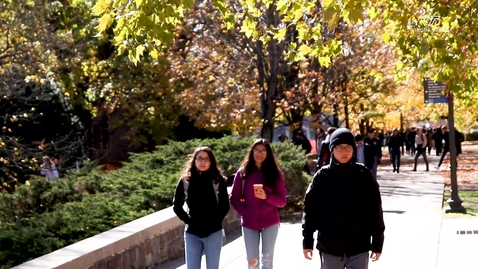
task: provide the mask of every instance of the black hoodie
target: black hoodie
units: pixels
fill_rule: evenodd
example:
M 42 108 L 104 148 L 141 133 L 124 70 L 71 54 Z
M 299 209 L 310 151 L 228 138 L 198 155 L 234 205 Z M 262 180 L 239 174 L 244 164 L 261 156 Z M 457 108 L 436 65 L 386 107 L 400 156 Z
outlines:
M 303 249 L 312 249 L 314 244 L 313 233 L 318 230 L 318 238 L 317 249 L 325 253 L 341 257 L 348 257 L 370 251 L 381 253 L 384 240 L 384 226 L 379 185 L 368 168 L 355 162 L 355 156 L 347 164 L 341 164 L 332 158 L 331 164 L 323 167 L 316 173 L 307 191 L 304 202 L 303 233 Z M 344 133 L 347 139 L 337 139 L 335 145 L 342 144 L 355 144 L 348 141 L 349 135 Z
M 185 201 L 185 196 L 183 179 L 180 179 L 176 187 L 173 203 L 173 210 L 179 218 L 187 224 L 187 232 L 202 238 L 206 237 L 213 233 L 222 229 L 222 221 L 229 211 L 229 196 L 227 190 L 227 186 L 224 180 L 219 180 L 218 194 L 217 198 L 214 190 L 213 181 L 217 180 L 207 171 L 205 172 L 193 172 L 189 181 L 188 194 L 186 203 L 189 210 L 188 214 L 183 208 Z

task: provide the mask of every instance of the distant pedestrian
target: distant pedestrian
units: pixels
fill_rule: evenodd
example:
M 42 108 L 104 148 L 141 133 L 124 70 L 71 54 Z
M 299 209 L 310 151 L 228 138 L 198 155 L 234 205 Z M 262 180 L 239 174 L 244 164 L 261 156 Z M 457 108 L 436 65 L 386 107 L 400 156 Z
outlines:
M 44 156 L 43 159 L 43 164 L 41 168 L 41 172 L 40 173 L 45 176 L 46 179 L 52 181 L 59 177 L 59 173 L 54 162 L 52 161 L 50 157 L 46 156 Z
M 412 171 L 417 171 L 417 165 L 418 159 L 422 154 L 425 163 L 426 165 L 426 171 L 429 171 L 429 164 L 427 158 L 426 149 L 428 142 L 426 135 L 424 133 L 422 128 L 417 128 L 416 134 L 415 138 L 416 152 L 414 160 L 414 167 Z
M 365 165 L 372 171 L 372 174 L 375 179 L 377 179 L 377 174 L 378 166 L 381 162 L 382 154 L 382 148 L 380 140 L 375 137 L 375 129 L 371 128 L 367 131 L 367 136 L 368 137 L 364 138 L 365 152 L 365 157 L 366 161 Z
M 321 269 L 342 269 L 346 268 L 361 269 L 368 269 L 369 257 L 375 262 L 380 258 L 384 241 L 384 226 L 381 196 L 378 184 L 369 170 L 364 165 L 355 162 L 356 143 L 353 135 L 347 128 L 340 128 L 331 136 L 330 147 L 333 156 L 330 165 L 323 166 L 315 175 L 308 189 L 304 200 L 303 233 L 303 253 L 305 258 L 311 260 L 314 246 L 314 233 L 318 231 L 316 248 L 320 251 Z
M 335 127 L 329 127 L 327 130 L 327 135 L 325 139 L 322 142 L 320 146 L 317 167 L 319 168 L 330 163 L 331 154 L 329 149 L 329 145 L 330 137 L 337 128 Z
M 402 136 L 401 136 L 396 128 L 395 127 L 392 131 L 392 135 L 389 137 L 388 144 L 390 154 L 391 164 L 392 162 L 393 172 L 399 173 L 400 167 L 401 151 L 401 147 L 402 147 L 404 142 Z
M 312 150 L 312 146 L 309 140 L 302 130 L 298 131 L 294 140 L 293 141 L 295 145 L 300 146 L 305 152 L 305 154 L 309 154 Z
M 356 162 L 359 163 L 364 164 L 364 166 L 366 162 L 365 159 L 365 149 L 363 141 L 363 137 L 361 134 L 357 134 L 355 135 L 356 147 Z
M 435 168 L 440 170 L 440 167 L 445 157 L 450 151 L 450 144 L 449 131 L 447 126 L 442 126 L 441 128 L 443 140 L 444 140 L 443 150 L 438 164 Z M 456 156 L 458 157 L 462 152 L 461 142 L 465 141 L 464 140 L 464 135 L 460 132 L 455 129 L 455 138 Z
M 324 130 L 322 128 L 318 128 L 316 132 L 316 153 L 319 154 L 320 150 L 320 146 L 325 139 L 326 138 L 326 134 Z

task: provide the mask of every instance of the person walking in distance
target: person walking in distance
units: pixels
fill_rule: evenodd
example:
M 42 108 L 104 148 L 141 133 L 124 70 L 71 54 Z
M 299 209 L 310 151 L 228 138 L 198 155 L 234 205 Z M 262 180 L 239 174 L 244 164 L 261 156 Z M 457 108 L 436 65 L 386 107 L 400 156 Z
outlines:
M 250 148 L 243 162 L 234 179 L 230 200 L 231 204 L 241 217 L 243 237 L 245 242 L 246 254 L 249 269 L 259 269 L 259 264 L 262 263 L 262 269 L 272 269 L 275 245 L 279 229 L 280 221 L 278 209 L 284 207 L 286 203 L 286 191 L 284 178 L 269 142 L 263 139 L 256 139 Z M 260 241 L 262 241 L 261 256 L 260 253 Z
M 442 136 L 445 143 L 444 144 L 443 149 L 439 162 L 437 166 L 435 166 L 436 169 L 440 169 L 440 167 L 443 162 L 445 157 L 450 151 L 450 144 L 449 131 L 446 125 L 441 127 L 442 132 Z M 464 139 L 464 138 L 463 134 L 455 129 L 455 138 L 456 156 L 458 157 L 462 152 L 461 143 Z
M 331 154 L 329 149 L 329 145 L 330 137 L 337 128 L 335 127 L 329 127 L 327 130 L 327 135 L 324 141 L 321 142 L 319 153 L 317 169 L 325 165 L 329 164 L 330 160 L 330 156 Z
M 423 128 L 417 128 L 415 139 L 416 149 L 416 153 L 414 159 L 414 167 L 412 171 L 417 171 L 417 164 L 419 156 L 422 155 L 425 163 L 426 165 L 426 171 L 429 171 L 429 165 L 426 154 L 427 140 L 426 136 L 423 132 Z
M 361 134 L 357 134 L 355 135 L 356 147 L 356 155 L 355 153 L 357 163 L 360 163 L 365 165 L 366 161 L 365 156 L 365 147 L 363 141 L 363 137 Z
M 372 128 L 368 130 L 368 136 L 364 138 L 365 152 L 365 157 L 366 161 L 365 165 L 372 171 L 372 174 L 375 179 L 377 178 L 377 174 L 378 164 L 380 164 L 382 156 L 381 144 L 379 139 L 375 138 L 375 130 Z
M 379 261 L 383 246 L 385 225 L 383 219 L 381 196 L 378 183 L 373 177 L 369 169 L 362 164 L 355 162 L 355 156 L 356 148 L 353 134 L 346 128 L 340 128 L 331 136 L 330 148 L 332 155 L 332 160 L 330 164 L 323 167 L 317 172 L 307 190 L 304 201 L 304 209 L 302 230 L 303 238 L 303 253 L 305 258 L 309 260 L 312 258 L 314 245 L 314 233 L 318 231 L 317 243 L 316 247 L 320 255 L 321 269 L 368 269 L 369 257 L 374 261 Z
M 393 128 L 392 133 L 392 134 L 389 138 L 388 145 L 390 154 L 390 158 L 392 163 L 393 168 L 393 172 L 395 172 L 399 173 L 400 166 L 400 162 L 401 154 L 400 150 L 403 145 L 404 142 L 402 136 L 401 136 L 396 128 Z
M 59 178 L 59 174 L 55 164 L 50 157 L 46 156 L 44 156 L 43 159 L 44 162 L 41 168 L 41 174 L 44 175 L 47 180 L 52 181 L 58 178 Z
M 223 233 L 222 222 L 229 210 L 229 199 L 227 189 L 226 178 L 222 173 L 211 150 L 207 147 L 198 147 L 192 154 L 190 158 L 185 164 L 181 178 L 178 182 L 174 196 L 173 205 L 173 209 L 176 214 L 186 225 L 184 238 L 185 242 L 185 258 L 187 269 L 201 269 L 201 257 L 205 253 L 207 269 L 219 269 L 220 254 L 223 242 Z M 183 208 L 185 202 L 190 212 L 186 212 Z

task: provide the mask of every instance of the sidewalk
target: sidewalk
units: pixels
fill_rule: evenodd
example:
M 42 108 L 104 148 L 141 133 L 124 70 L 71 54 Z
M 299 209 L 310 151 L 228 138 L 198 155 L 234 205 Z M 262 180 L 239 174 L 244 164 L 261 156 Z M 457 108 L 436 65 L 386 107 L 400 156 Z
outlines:
M 444 179 L 429 172 L 423 172 L 425 169 L 424 165 L 418 164 L 418 172 L 411 172 L 411 166 L 407 164 L 399 174 L 394 174 L 389 167 L 381 167 L 379 171 L 379 182 L 381 186 L 385 222 L 386 226 L 383 254 L 379 261 L 370 265 L 370 269 L 435 269 L 436 265 L 442 213 L 441 209 L 443 193 Z M 301 223 L 282 223 L 277 242 L 274 261 L 274 268 L 279 269 L 298 268 L 296 269 L 319 268 L 318 252 L 314 252 L 314 258 L 311 262 L 304 259 L 302 253 Z M 246 268 L 247 263 L 245 255 L 244 243 L 238 230 L 234 235 L 228 235 L 229 242 L 222 249 L 220 268 Z M 158 267 L 162 269 L 185 268 L 184 257 L 175 261 L 169 262 Z M 447 266 L 439 268 L 450 268 L 465 269 L 455 264 L 455 266 Z M 201 268 L 206 269 L 205 264 Z

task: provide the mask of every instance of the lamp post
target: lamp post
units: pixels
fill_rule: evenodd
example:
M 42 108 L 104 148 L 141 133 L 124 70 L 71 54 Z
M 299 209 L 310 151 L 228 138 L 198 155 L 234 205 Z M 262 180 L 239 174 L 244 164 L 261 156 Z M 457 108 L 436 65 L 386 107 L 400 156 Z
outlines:
M 448 111 L 449 139 L 450 161 L 451 167 L 450 171 L 451 183 L 451 197 L 447 201 L 448 205 L 444 212 L 449 213 L 466 213 L 466 208 L 462 205 L 463 201 L 460 199 L 459 195 L 457 179 L 457 162 L 456 158 L 457 156 L 456 139 L 454 121 L 454 99 L 453 95 L 451 91 L 449 91 L 448 96 Z

